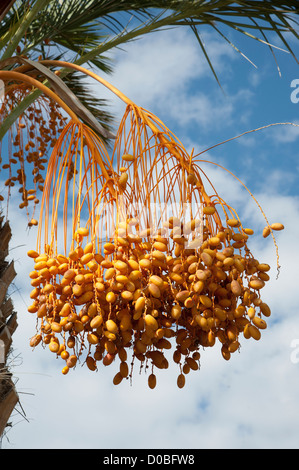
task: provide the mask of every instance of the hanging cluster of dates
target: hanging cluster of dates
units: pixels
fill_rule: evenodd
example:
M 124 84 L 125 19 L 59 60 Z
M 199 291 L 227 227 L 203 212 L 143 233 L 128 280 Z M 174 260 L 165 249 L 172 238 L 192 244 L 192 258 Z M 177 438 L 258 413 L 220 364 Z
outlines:
M 263 260 L 259 260 L 250 252 L 250 239 L 254 230 L 243 226 L 236 211 L 220 197 L 213 186 L 209 195 L 206 187 L 210 183 L 195 156 L 189 154 L 182 144 L 156 116 L 138 106 L 109 84 L 85 69 L 72 65 L 101 82 L 119 96 L 127 104 L 110 153 L 97 133 L 70 113 L 71 118 L 68 122 L 59 114 L 59 106 L 52 104 L 49 137 L 41 112 L 36 108 L 32 112 L 24 148 L 22 118 L 14 141 L 15 151 L 11 155 L 7 169 L 18 163 L 20 167 L 15 176 L 10 176 L 6 182 L 9 187 L 19 180 L 23 199 L 20 207 L 27 207 L 31 199 L 40 205 L 37 244 L 28 254 L 34 264 L 30 275 L 32 302 L 27 311 L 36 316 L 36 332 L 29 342 L 32 347 L 43 346 L 62 361 L 62 373 L 66 374 L 80 364 L 95 372 L 102 365 L 116 368 L 113 381 L 115 385 L 132 378 L 135 364 L 147 371 L 148 386 L 153 389 L 156 385 L 157 369 L 167 369 L 172 361 L 177 369 L 177 386 L 182 388 L 189 372 L 199 370 L 202 351 L 219 344 L 222 357 L 227 360 L 240 348 L 242 340 L 259 340 L 267 325 L 266 320 L 271 314 L 270 307 L 262 300 L 261 291 L 269 280 L 270 266 Z M 33 164 L 34 189 L 27 189 L 23 167 L 26 161 Z M 267 223 L 263 236 L 267 236 L 274 231 L 283 229 L 283 224 L 271 224 Z M 45 153 L 49 140 L 53 151 L 46 162 Z M 36 187 L 42 191 L 41 201 L 37 198 Z M 38 174 L 46 166 L 45 180 Z

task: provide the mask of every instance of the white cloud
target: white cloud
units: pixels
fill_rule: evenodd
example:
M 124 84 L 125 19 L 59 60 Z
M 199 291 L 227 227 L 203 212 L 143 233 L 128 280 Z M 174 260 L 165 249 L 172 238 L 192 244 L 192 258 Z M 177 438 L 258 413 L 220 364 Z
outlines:
M 227 128 L 235 122 L 235 110 L 237 106 L 242 106 L 245 110 L 252 96 L 251 92 L 245 89 L 241 89 L 233 95 L 223 95 L 221 90 L 214 91 L 213 93 L 209 93 L 198 91 L 191 96 L 183 93 L 176 98 L 175 94 L 169 101 L 167 109 L 172 119 L 179 123 L 185 130 L 188 135 L 188 126 L 191 125 L 194 129 L 196 125 L 201 132 L 210 131 L 213 129 L 214 132 Z M 239 122 L 247 125 L 248 119 L 248 113 L 244 112 Z M 162 98 L 162 104 L 164 102 Z
M 295 125 L 289 124 L 291 125 L 284 125 L 278 128 L 277 129 L 274 135 L 274 140 L 279 143 L 294 143 L 298 138 L 299 140 L 299 121 L 295 119 L 291 122 Z
M 193 83 L 200 91 L 200 79 L 210 77 L 211 82 L 214 86 L 216 83 L 208 64 L 202 53 L 199 45 L 193 34 L 183 29 L 174 29 L 167 32 L 158 32 L 135 41 L 125 46 L 122 51 L 114 53 L 115 71 L 113 75 L 104 77 L 135 103 L 161 116 L 161 113 L 165 115 L 171 114 L 171 109 L 176 103 L 178 111 L 183 106 L 189 90 Z M 207 51 L 216 70 L 223 78 L 230 73 L 230 62 L 239 57 L 231 47 L 223 41 L 219 42 L 213 34 L 205 33 Z M 101 97 L 112 100 L 118 112 L 124 108 L 121 101 L 100 85 L 95 87 Z M 206 108 L 205 104 L 204 93 L 198 93 L 196 111 L 189 98 L 192 115 L 192 108 L 199 114 L 207 109 L 201 110 L 202 105 Z M 176 110 L 173 118 L 178 118 Z
M 203 77 L 211 76 L 211 80 L 213 80 L 212 74 L 206 61 L 194 36 L 183 29 L 179 30 L 175 29 L 166 32 L 159 32 L 136 41 L 126 46 L 125 52 L 116 55 L 116 71 L 113 81 L 124 93 L 139 105 L 144 107 L 160 105 L 158 100 L 166 101 L 168 96 L 175 93 L 180 94 L 182 90 L 187 90 L 193 80 L 197 81 Z M 213 35 L 207 34 L 207 48 L 215 68 L 221 72 L 227 67 L 227 58 L 232 59 L 234 52 L 228 45 L 223 42 L 216 41 Z

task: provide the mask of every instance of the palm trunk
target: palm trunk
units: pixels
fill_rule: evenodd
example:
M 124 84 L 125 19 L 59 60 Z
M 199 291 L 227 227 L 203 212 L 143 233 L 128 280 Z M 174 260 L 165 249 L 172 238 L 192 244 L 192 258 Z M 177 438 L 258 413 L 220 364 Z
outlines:
M 14 263 L 6 260 L 8 253 L 8 247 L 11 236 L 11 230 L 8 222 L 3 223 L 3 217 L 0 217 L 0 438 L 4 432 L 11 414 L 18 401 L 18 396 L 12 379 L 12 375 L 8 368 L 7 361 L 12 343 L 12 335 L 17 327 L 17 314 L 13 310 L 13 305 L 11 300 L 7 295 L 7 291 L 15 276 Z

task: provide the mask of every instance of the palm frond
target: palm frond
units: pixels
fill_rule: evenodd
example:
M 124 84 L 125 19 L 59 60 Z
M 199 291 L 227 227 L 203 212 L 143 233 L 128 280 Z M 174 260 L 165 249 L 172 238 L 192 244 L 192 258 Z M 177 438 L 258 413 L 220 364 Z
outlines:
M 21 42 L 23 48 L 22 53 L 36 60 L 40 57 L 45 58 L 62 55 L 68 60 L 80 65 L 87 64 L 94 65 L 105 72 L 112 72 L 111 62 L 103 55 L 112 49 L 155 31 L 176 27 L 190 26 L 207 60 L 215 78 L 219 79 L 201 37 L 202 28 L 210 28 L 217 32 L 222 40 L 227 41 L 236 51 L 249 60 L 233 43 L 227 36 L 226 31 L 232 30 L 269 47 L 272 53 L 274 48 L 280 48 L 269 43 L 267 38 L 270 33 L 281 41 L 283 47 L 297 62 L 299 62 L 285 33 L 298 39 L 298 19 L 299 7 L 298 0 L 286 2 L 279 0 L 271 1 L 267 0 L 259 1 L 247 0 L 234 2 L 225 0 L 164 0 L 163 2 L 155 0 L 135 1 L 73 0 L 34 0 L 29 3 L 20 0 L 16 0 L 0 23 L 0 50 L 6 47 L 4 58 L 8 47 L 17 43 L 16 38 L 20 32 L 24 30 L 24 19 L 26 19 L 26 30 Z M 35 90 L 12 114 L 11 119 L 15 119 L 29 103 L 36 99 L 39 92 Z M 38 11 L 38 15 L 32 15 L 28 22 L 28 5 Z M 65 79 L 70 72 L 69 68 L 61 71 L 60 76 Z M 5 132 L 6 124 L 4 121 L 0 133 L 0 141 Z M 74 90 L 78 85 L 78 79 L 74 78 Z M 94 112 L 97 104 L 93 102 Z M 72 86 L 69 80 L 68 85 Z
M 217 25 L 218 31 L 220 26 L 226 27 L 272 47 L 265 39 L 265 33 L 272 32 L 279 38 L 286 49 L 297 60 L 295 55 L 289 43 L 284 36 L 285 32 L 292 33 L 298 40 L 298 22 L 296 18 L 299 12 L 299 5 L 297 0 L 286 2 L 279 0 L 272 2 L 268 0 L 260 1 L 241 1 L 233 2 L 225 0 L 168 0 L 122 1 L 74 0 L 51 0 L 31 24 L 26 34 L 27 43 L 24 53 L 39 46 L 46 38 L 53 45 L 59 45 L 66 50 L 71 51 L 77 56 L 88 56 L 90 61 L 102 70 L 107 71 L 107 62 L 104 69 L 103 61 L 100 56 L 102 51 L 114 46 L 120 38 L 123 43 L 151 31 L 165 28 L 171 26 L 189 26 L 192 21 L 192 29 L 198 41 L 198 29 L 207 26 L 212 27 Z M 10 22 L 15 21 L 24 14 L 24 2 L 15 1 L 14 15 L 10 14 Z M 128 29 L 127 18 L 134 18 L 132 29 Z M 208 58 L 206 49 L 203 54 Z M 223 31 L 220 37 L 225 38 Z
M 82 64 L 87 61 L 92 61 L 100 54 L 154 31 L 161 30 L 171 27 L 186 26 L 191 27 L 201 47 L 215 77 L 215 71 L 200 38 L 199 33 L 203 27 L 210 27 L 219 33 L 220 37 L 230 43 L 235 50 L 245 56 L 227 37 L 220 29 L 221 26 L 229 30 L 233 30 L 273 49 L 279 47 L 269 43 L 265 37 L 266 33 L 271 32 L 282 41 L 283 49 L 291 53 L 294 59 L 298 62 L 297 58 L 284 34 L 288 33 L 298 39 L 297 33 L 299 6 L 298 1 L 291 1 L 287 3 L 279 0 L 272 2 L 267 0 L 261 1 L 246 1 L 230 2 L 222 0 L 207 1 L 203 0 L 166 1 L 160 2 L 148 0 L 144 2 L 127 3 L 127 7 L 133 9 L 129 11 L 141 13 L 146 19 L 142 22 L 134 21 L 131 29 L 125 27 L 115 36 L 110 37 L 104 42 L 99 44 L 93 49 L 81 56 L 78 63 Z M 114 14 L 120 13 L 124 1 L 121 5 L 115 6 Z
M 114 117 L 107 109 L 108 104 L 106 100 L 100 98 L 92 93 L 87 83 L 86 77 L 79 73 L 74 72 L 65 76 L 64 81 L 67 87 L 73 92 L 83 105 L 87 108 L 106 131 L 111 131 L 112 127 L 114 123 Z M 108 143 L 107 139 L 106 139 L 101 135 L 102 140 Z

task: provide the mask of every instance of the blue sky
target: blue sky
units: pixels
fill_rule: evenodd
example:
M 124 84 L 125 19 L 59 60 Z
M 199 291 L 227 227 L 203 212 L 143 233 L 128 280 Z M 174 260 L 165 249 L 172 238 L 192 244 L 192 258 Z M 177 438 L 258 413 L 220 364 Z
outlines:
M 241 349 L 229 362 L 223 361 L 218 347 L 203 351 L 200 371 L 189 373 L 184 390 L 176 389 L 177 370 L 160 371 L 156 390 L 148 390 L 145 374 L 135 373 L 132 387 L 125 381 L 117 388 L 111 384 L 115 369 L 106 368 L 94 373 L 79 367 L 65 377 L 60 374 L 61 365 L 48 351 L 37 348 L 33 353 L 27 344 L 34 331 L 35 321 L 26 311 L 30 287 L 27 276 L 31 266 L 23 254 L 35 244 L 35 230 L 24 233 L 25 219 L 11 202 L 10 217 L 14 235 L 11 245 L 17 273 L 13 298 L 18 315 L 19 326 L 14 335 L 14 353 L 16 357 L 12 367 L 27 421 L 16 412 L 13 417 L 14 426 L 3 440 L 3 448 L 184 448 L 298 448 L 299 439 L 298 426 L 299 356 L 293 346 L 299 336 L 299 314 L 296 293 L 298 289 L 298 234 L 299 230 L 298 157 L 299 128 L 291 126 L 275 126 L 243 137 L 209 151 L 201 157 L 225 166 L 244 182 L 257 198 L 271 222 L 281 221 L 287 228 L 277 236 L 282 272 L 277 281 L 275 249 L 270 239 L 264 240 L 261 235 L 265 220 L 249 195 L 233 177 L 211 164 L 202 165 L 224 199 L 239 211 L 240 217 L 256 230 L 250 249 L 258 258 L 272 266 L 270 283 L 265 287 L 263 297 L 273 310 L 266 329 L 259 342 L 243 340 Z M 114 54 L 115 72 L 108 79 L 132 100 L 156 114 L 177 136 L 190 151 L 194 146 L 195 153 L 246 131 L 277 122 L 299 122 L 299 103 L 291 103 L 291 81 L 299 77 L 298 65 L 286 52 L 276 51 L 282 77 L 278 75 L 276 65 L 267 47 L 235 34 L 231 36 L 239 48 L 257 65 L 256 69 L 215 35 L 207 32 L 204 37 L 211 58 L 221 81 L 225 94 L 220 90 L 205 61 L 193 35 L 184 28 L 157 33 L 130 44 Z M 111 101 L 111 107 L 120 119 L 125 106 L 104 87 L 93 84 L 95 92 Z M 298 43 L 293 49 L 299 57 Z

